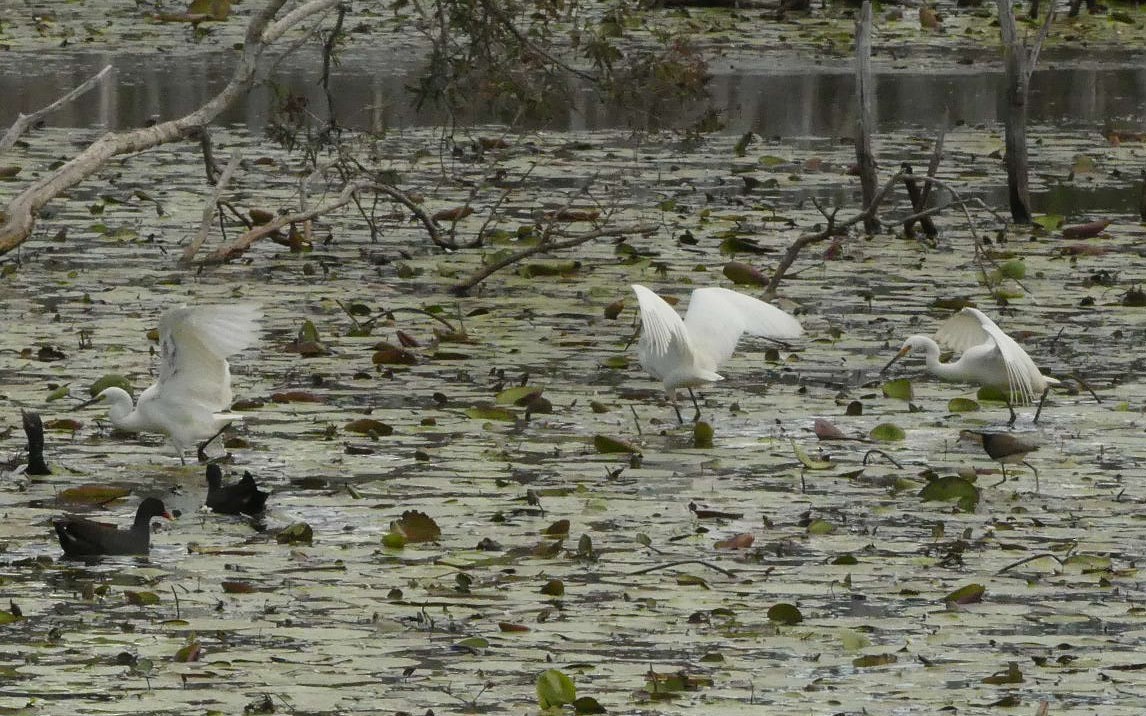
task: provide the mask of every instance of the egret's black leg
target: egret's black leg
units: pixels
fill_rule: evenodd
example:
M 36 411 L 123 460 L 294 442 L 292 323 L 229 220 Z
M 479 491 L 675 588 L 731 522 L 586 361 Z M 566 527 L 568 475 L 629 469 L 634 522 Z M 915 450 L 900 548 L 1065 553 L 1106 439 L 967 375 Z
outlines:
M 1008 426 L 1013 426 L 1017 419 L 1016 413 L 1009 397 L 1008 397 L 1006 402 L 1008 409 L 1010 412 L 1010 418 L 1008 422 Z
M 683 418 L 679 409 L 677 402 L 673 399 L 672 404 L 678 420 L 679 424 L 683 425 Z
M 1033 422 L 1037 424 L 1046 398 L 1051 386 L 1048 385 L 1044 390 L 1040 398 Z
M 207 463 L 209 459 L 205 451 L 206 447 L 223 433 L 223 432 L 231 423 L 227 423 L 220 428 L 216 433 L 198 446 L 197 455 L 198 462 Z
M 696 398 L 694 393 L 690 387 L 688 390 L 689 394 L 695 409 L 695 413 L 693 421 L 694 423 L 700 421 L 701 412 Z

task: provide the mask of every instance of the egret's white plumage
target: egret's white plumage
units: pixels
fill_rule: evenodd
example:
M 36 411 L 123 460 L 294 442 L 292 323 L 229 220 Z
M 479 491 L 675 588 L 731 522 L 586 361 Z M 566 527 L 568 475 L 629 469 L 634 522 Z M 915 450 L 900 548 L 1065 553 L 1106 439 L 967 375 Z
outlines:
M 158 328 L 161 358 L 157 382 L 143 392 L 134 406 L 129 394 L 120 388 L 110 387 L 100 392 L 91 402 L 103 400 L 109 403 L 108 417 L 117 428 L 132 432 L 149 432 L 165 434 L 182 459 L 183 452 L 200 441 L 215 437 L 227 424 L 242 417 L 228 411 L 233 399 L 228 357 L 252 345 L 256 340 L 262 313 L 258 306 L 250 304 L 236 304 L 173 308 L 163 315 Z
M 965 307 L 942 324 L 932 338 L 921 335 L 910 336 L 904 342 L 900 350 L 883 370 L 913 350 L 924 352 L 927 370 L 942 380 L 980 385 L 1001 390 L 1009 396 L 1008 408 L 1012 402 L 1024 405 L 1033 403 L 1036 396 L 1043 396 L 1050 386 L 1060 383 L 1055 378 L 1044 376 L 1024 349 L 983 313 L 975 308 Z M 945 363 L 940 362 L 940 344 L 961 354 L 958 360 Z M 1011 408 L 1011 422 L 1016 418 Z
M 638 297 L 642 323 L 642 335 L 638 349 L 639 360 L 646 371 L 663 382 L 666 393 L 675 406 L 675 393 L 678 388 L 690 388 L 723 379 L 716 371 L 732 354 L 741 336 L 747 334 L 776 339 L 791 339 L 802 335 L 802 328 L 797 319 L 778 308 L 752 297 L 720 287 L 699 288 L 693 291 L 687 312 L 683 320 L 669 304 L 645 286 L 634 284 L 632 288 Z

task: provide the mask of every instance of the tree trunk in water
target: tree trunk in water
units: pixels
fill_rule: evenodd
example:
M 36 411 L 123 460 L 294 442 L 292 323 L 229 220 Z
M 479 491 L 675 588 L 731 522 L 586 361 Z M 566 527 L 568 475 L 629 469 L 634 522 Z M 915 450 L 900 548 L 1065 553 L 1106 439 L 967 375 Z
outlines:
M 997 0 L 998 14 L 1004 49 L 1004 59 L 1006 76 L 1005 143 L 1005 161 L 1008 179 L 1009 203 L 1013 221 L 1017 224 L 1031 224 L 1026 133 L 1027 102 L 1029 79 L 1028 59 L 1025 47 L 1018 37 L 1013 10 L 1010 0 Z
M 871 146 L 871 133 L 875 127 L 872 106 L 872 98 L 874 91 L 871 69 L 872 8 L 870 0 L 865 0 L 856 23 L 856 64 L 857 98 L 859 106 L 858 131 L 855 145 L 862 190 L 862 199 L 865 209 L 871 205 L 875 198 L 878 187 L 875 161 Z M 880 225 L 874 214 L 864 219 L 865 231 L 870 234 L 879 231 Z

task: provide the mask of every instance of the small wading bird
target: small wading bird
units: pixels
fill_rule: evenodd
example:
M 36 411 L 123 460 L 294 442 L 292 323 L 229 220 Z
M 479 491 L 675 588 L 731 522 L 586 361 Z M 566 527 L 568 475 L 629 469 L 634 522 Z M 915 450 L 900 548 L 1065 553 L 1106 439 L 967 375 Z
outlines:
M 964 430 L 960 434 L 960 438 L 980 443 L 987 454 L 991 459 L 999 463 L 1002 471 L 1002 479 L 992 487 L 1003 484 L 1007 480 L 1006 465 L 1010 464 L 1014 465 L 1021 464 L 1027 466 L 1034 474 L 1036 482 L 1036 492 L 1040 490 L 1038 470 L 1024 459 L 1027 454 L 1037 449 L 1041 444 L 1037 441 L 1009 433 L 987 432 Z
M 66 555 L 70 557 L 90 557 L 104 555 L 125 555 L 148 554 L 150 545 L 150 522 L 155 517 L 173 518 L 159 499 L 151 497 L 143 500 L 138 507 L 132 527 L 122 531 L 113 526 L 78 517 L 61 518 L 52 522 L 60 543 Z
M 687 388 L 696 411 L 694 420 L 699 420 L 700 410 L 692 388 L 724 379 L 716 371 L 732 354 L 742 333 L 773 339 L 792 339 L 802 335 L 802 328 L 797 319 L 778 308 L 752 297 L 728 289 L 713 287 L 694 290 L 684 319 L 665 301 L 645 286 L 633 284 L 632 288 L 638 297 L 642 323 L 642 333 L 638 349 L 640 362 L 646 371 L 663 382 L 666 394 L 673 406 L 679 421 L 683 423 L 676 399 L 676 389 Z
M 36 476 L 48 475 L 52 472 L 47 465 L 44 456 L 44 431 L 41 417 L 36 412 L 22 411 L 22 421 L 27 440 L 28 463 L 25 474 Z
M 269 493 L 260 490 L 250 471 L 245 471 L 241 480 L 236 483 L 224 486 L 222 482 L 223 477 L 221 468 L 216 464 L 209 464 L 206 469 L 206 476 L 208 484 L 208 492 L 205 503 L 207 507 L 215 512 L 223 514 L 238 514 L 257 515 L 263 511 Z
M 252 345 L 256 339 L 261 312 L 258 306 L 247 304 L 173 308 L 162 316 L 158 330 L 161 354 L 158 381 L 143 392 L 134 406 L 130 395 L 121 388 L 109 386 L 79 408 L 102 400 L 109 404 L 108 416 L 115 427 L 130 432 L 163 433 L 184 463 L 184 452 L 199 441 L 198 458 L 206 461 L 205 447 L 231 423 L 243 416 L 228 411 L 233 399 L 229 366 L 226 358 Z
M 894 363 L 913 350 L 923 351 L 927 370 L 944 381 L 974 384 L 996 389 L 1005 393 L 1010 416 L 1009 425 L 1017 421 L 1013 404 L 1030 405 L 1036 396 L 1041 396 L 1033 421 L 1037 423 L 1048 389 L 1061 381 L 1042 374 L 1028 354 L 987 316 L 977 309 L 965 307 L 942 324 L 933 338 L 921 335 L 907 337 L 899 351 L 880 372 L 885 373 Z M 939 362 L 940 350 L 939 343 L 961 354 L 958 360 L 945 363 Z

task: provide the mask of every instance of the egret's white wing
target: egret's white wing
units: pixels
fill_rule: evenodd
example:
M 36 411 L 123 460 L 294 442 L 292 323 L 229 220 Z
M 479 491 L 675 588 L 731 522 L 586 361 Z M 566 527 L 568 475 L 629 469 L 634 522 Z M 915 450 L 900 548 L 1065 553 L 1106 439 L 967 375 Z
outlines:
M 249 346 L 257 339 L 258 321 L 262 314 L 258 307 L 250 304 L 238 304 L 231 306 L 181 307 L 167 311 L 161 320 L 159 328 L 161 363 L 156 393 L 165 400 L 193 402 L 216 411 L 228 408 L 231 402 L 230 375 L 226 357 Z
M 803 331 L 797 319 L 782 310 L 755 298 L 725 288 L 709 287 L 694 290 L 683 323 L 692 339 L 694 348 L 705 353 L 713 362 L 713 368 L 719 367 L 731 356 L 742 333 L 777 339 L 787 339 L 799 337 Z
M 937 343 L 954 352 L 962 353 L 973 346 L 980 345 L 988 342 L 992 339 L 985 329 L 985 323 L 997 328 L 993 322 L 983 313 L 973 308 L 965 307 L 941 324 L 934 336 Z
M 639 349 L 639 356 L 643 366 L 657 378 L 665 379 L 674 367 L 692 366 L 692 351 L 684 322 L 673 308 L 653 291 L 642 285 L 634 284 L 631 287 L 637 295 L 640 308 L 642 324 L 642 332 Z
M 950 333 L 955 335 L 954 340 L 970 340 L 967 336 L 977 333 L 982 337 L 977 343 L 993 342 L 1005 366 L 1010 392 L 1021 403 L 1031 403 L 1035 395 L 1033 384 L 1035 377 L 1041 375 L 1039 369 L 1021 346 L 1001 329 L 987 316 L 977 309 L 966 307 L 942 325 L 935 337 L 939 340 L 941 334 Z M 947 342 L 953 349 L 962 351 L 967 348 L 957 348 L 955 342 Z M 955 326 L 948 332 L 948 326 Z

